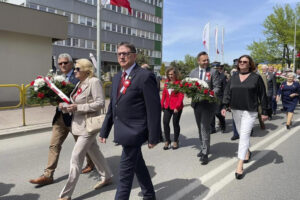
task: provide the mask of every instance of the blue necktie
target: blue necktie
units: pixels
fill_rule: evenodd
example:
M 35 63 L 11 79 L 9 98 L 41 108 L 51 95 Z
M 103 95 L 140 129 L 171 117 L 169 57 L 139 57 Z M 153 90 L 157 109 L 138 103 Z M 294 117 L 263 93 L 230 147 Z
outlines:
M 203 74 L 203 70 L 201 68 L 200 73 L 200 80 L 202 80 Z

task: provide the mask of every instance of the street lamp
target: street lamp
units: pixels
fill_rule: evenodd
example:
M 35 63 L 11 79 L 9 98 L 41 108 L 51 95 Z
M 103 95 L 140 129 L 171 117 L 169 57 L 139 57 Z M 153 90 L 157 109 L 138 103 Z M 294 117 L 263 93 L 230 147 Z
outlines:
M 296 30 L 297 24 L 297 15 L 295 15 L 295 21 L 294 36 L 294 51 L 293 55 L 294 53 L 293 58 L 293 63 L 294 71 L 296 74 L 296 65 L 295 61 L 296 55 L 296 32 L 297 28 Z

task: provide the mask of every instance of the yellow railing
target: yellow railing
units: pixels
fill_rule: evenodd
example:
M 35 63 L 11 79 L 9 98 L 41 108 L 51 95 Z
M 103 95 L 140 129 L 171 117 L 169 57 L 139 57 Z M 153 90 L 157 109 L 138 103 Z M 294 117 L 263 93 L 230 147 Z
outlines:
M 17 108 L 22 107 L 22 112 L 23 126 L 26 126 L 25 109 L 26 101 L 27 97 L 26 99 L 27 90 L 30 86 L 30 84 L 25 85 L 23 84 L 20 85 L 16 84 L 0 84 L 0 88 L 3 87 L 15 88 L 19 89 L 19 102 L 18 104 L 14 106 L 10 106 L 0 107 L 0 110 L 13 109 Z M 109 82 L 105 82 L 103 85 L 103 91 L 106 96 L 106 88 L 113 83 Z M 106 112 L 104 109 L 104 113 Z

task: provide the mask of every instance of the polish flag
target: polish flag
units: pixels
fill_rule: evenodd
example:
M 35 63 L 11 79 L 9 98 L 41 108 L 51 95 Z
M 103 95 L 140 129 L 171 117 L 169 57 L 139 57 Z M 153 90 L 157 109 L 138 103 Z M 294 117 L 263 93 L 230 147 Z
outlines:
M 109 4 L 121 7 L 127 8 L 129 13 L 132 14 L 132 9 L 130 5 L 130 2 L 127 0 L 102 0 L 102 4 L 104 5 Z
M 209 22 L 204 26 L 202 38 L 204 47 L 209 51 Z

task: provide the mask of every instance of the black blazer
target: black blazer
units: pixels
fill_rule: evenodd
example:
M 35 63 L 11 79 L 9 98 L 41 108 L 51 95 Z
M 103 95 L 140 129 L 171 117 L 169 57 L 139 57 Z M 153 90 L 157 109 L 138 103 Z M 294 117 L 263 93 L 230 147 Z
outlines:
M 100 133 L 100 137 L 104 138 L 108 137 L 112 127 L 114 124 L 114 142 L 118 143 L 125 146 L 140 146 L 147 141 L 151 144 L 158 144 L 161 133 L 161 109 L 159 93 L 154 74 L 147 70 L 143 69 L 136 64 L 127 78 L 132 81 L 125 94 L 121 94 L 119 98 L 117 98 L 117 92 L 122 72 L 115 75 L 112 81 L 112 89 L 109 107 L 103 124 Z
M 56 107 L 56 111 L 52 122 L 52 125 L 56 122 L 60 115 L 61 113 L 63 117 L 63 120 L 66 126 L 70 127 L 71 125 L 72 119 L 72 115 L 71 115 L 68 113 L 62 113 L 62 111 L 60 111 L 59 112 L 58 107 Z M 69 78 L 69 82 L 70 82 L 75 85 L 80 81 L 75 77 L 74 70 Z

